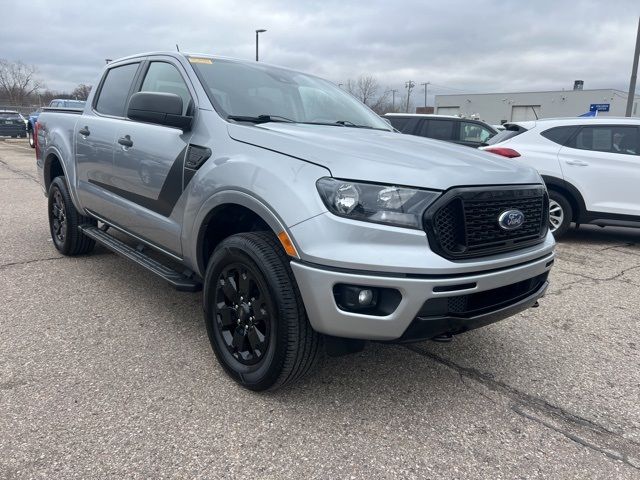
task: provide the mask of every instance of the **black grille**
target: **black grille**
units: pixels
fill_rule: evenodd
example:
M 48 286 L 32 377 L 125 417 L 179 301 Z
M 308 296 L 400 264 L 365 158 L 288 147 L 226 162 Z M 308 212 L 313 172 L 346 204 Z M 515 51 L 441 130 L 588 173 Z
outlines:
M 545 189 L 541 187 L 516 187 L 506 188 L 495 187 L 491 188 L 456 189 L 449 192 L 425 214 L 425 226 L 434 250 L 448 258 L 466 258 L 522 248 L 540 242 L 547 232 L 548 200 Z M 503 230 L 497 222 L 501 213 L 513 209 L 519 210 L 524 214 L 525 220 L 521 227 L 514 230 Z

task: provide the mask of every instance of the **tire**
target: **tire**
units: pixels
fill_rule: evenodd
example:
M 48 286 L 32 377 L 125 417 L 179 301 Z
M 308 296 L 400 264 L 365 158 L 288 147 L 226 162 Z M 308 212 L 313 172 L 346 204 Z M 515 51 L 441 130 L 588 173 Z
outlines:
M 48 212 L 50 231 L 54 245 L 58 251 L 64 255 L 71 256 L 79 255 L 88 253 L 94 249 L 95 241 L 84 235 L 78 228 L 79 225 L 97 225 L 96 220 L 82 215 L 78 212 L 72 202 L 64 177 L 60 176 L 54 179 L 50 186 L 48 194 Z
M 573 216 L 573 210 L 571 205 L 564 195 L 554 190 L 549 190 L 549 227 L 555 238 L 558 239 L 566 234 L 570 227 Z
M 245 388 L 256 391 L 274 390 L 302 377 L 316 365 L 322 353 L 322 336 L 313 330 L 308 320 L 300 294 L 289 264 L 289 259 L 275 236 L 270 232 L 255 232 L 232 235 L 218 245 L 210 259 L 204 279 L 204 313 L 207 332 L 216 357 L 228 375 Z
M 35 148 L 35 141 L 32 129 L 28 131 L 28 136 L 29 144 L 31 148 Z

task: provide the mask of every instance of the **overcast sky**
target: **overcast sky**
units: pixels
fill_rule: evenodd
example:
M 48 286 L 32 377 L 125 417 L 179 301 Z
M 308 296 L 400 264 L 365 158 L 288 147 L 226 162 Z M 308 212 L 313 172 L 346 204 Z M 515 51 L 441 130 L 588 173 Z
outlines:
M 106 58 L 115 58 L 146 51 L 173 50 L 177 42 L 182 51 L 208 53 L 251 59 L 255 54 L 255 28 L 266 28 L 260 39 L 260 60 L 320 75 L 338 83 L 362 74 L 374 75 L 382 86 L 404 91 L 404 81 L 431 82 L 429 94 L 442 93 L 520 91 L 571 88 L 575 79 L 584 79 L 586 88 L 628 88 L 640 5 L 640 0 L 592 1 L 537 0 L 533 1 L 435 1 L 261 0 L 247 1 L 191 0 L 175 1 L 73 0 L 20 2 L 1 0 L 0 57 L 36 65 L 48 88 L 69 90 L 81 83 L 94 84 Z

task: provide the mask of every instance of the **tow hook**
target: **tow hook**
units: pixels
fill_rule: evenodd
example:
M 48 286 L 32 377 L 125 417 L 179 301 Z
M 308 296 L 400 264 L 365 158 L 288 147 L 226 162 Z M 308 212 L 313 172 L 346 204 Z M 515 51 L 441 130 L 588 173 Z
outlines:
M 453 339 L 453 335 L 451 334 L 443 334 L 432 338 L 431 340 L 435 342 L 444 343 L 448 343 L 452 341 Z

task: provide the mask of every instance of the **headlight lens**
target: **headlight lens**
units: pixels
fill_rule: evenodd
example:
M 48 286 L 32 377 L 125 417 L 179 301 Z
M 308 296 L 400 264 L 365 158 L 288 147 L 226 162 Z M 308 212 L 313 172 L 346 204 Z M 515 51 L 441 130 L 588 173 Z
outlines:
M 426 208 L 439 196 L 440 192 L 393 186 L 355 182 L 325 177 L 317 181 L 317 188 L 324 203 L 331 212 L 339 216 L 359 220 L 404 227 L 420 229 L 422 224 L 422 216 Z

